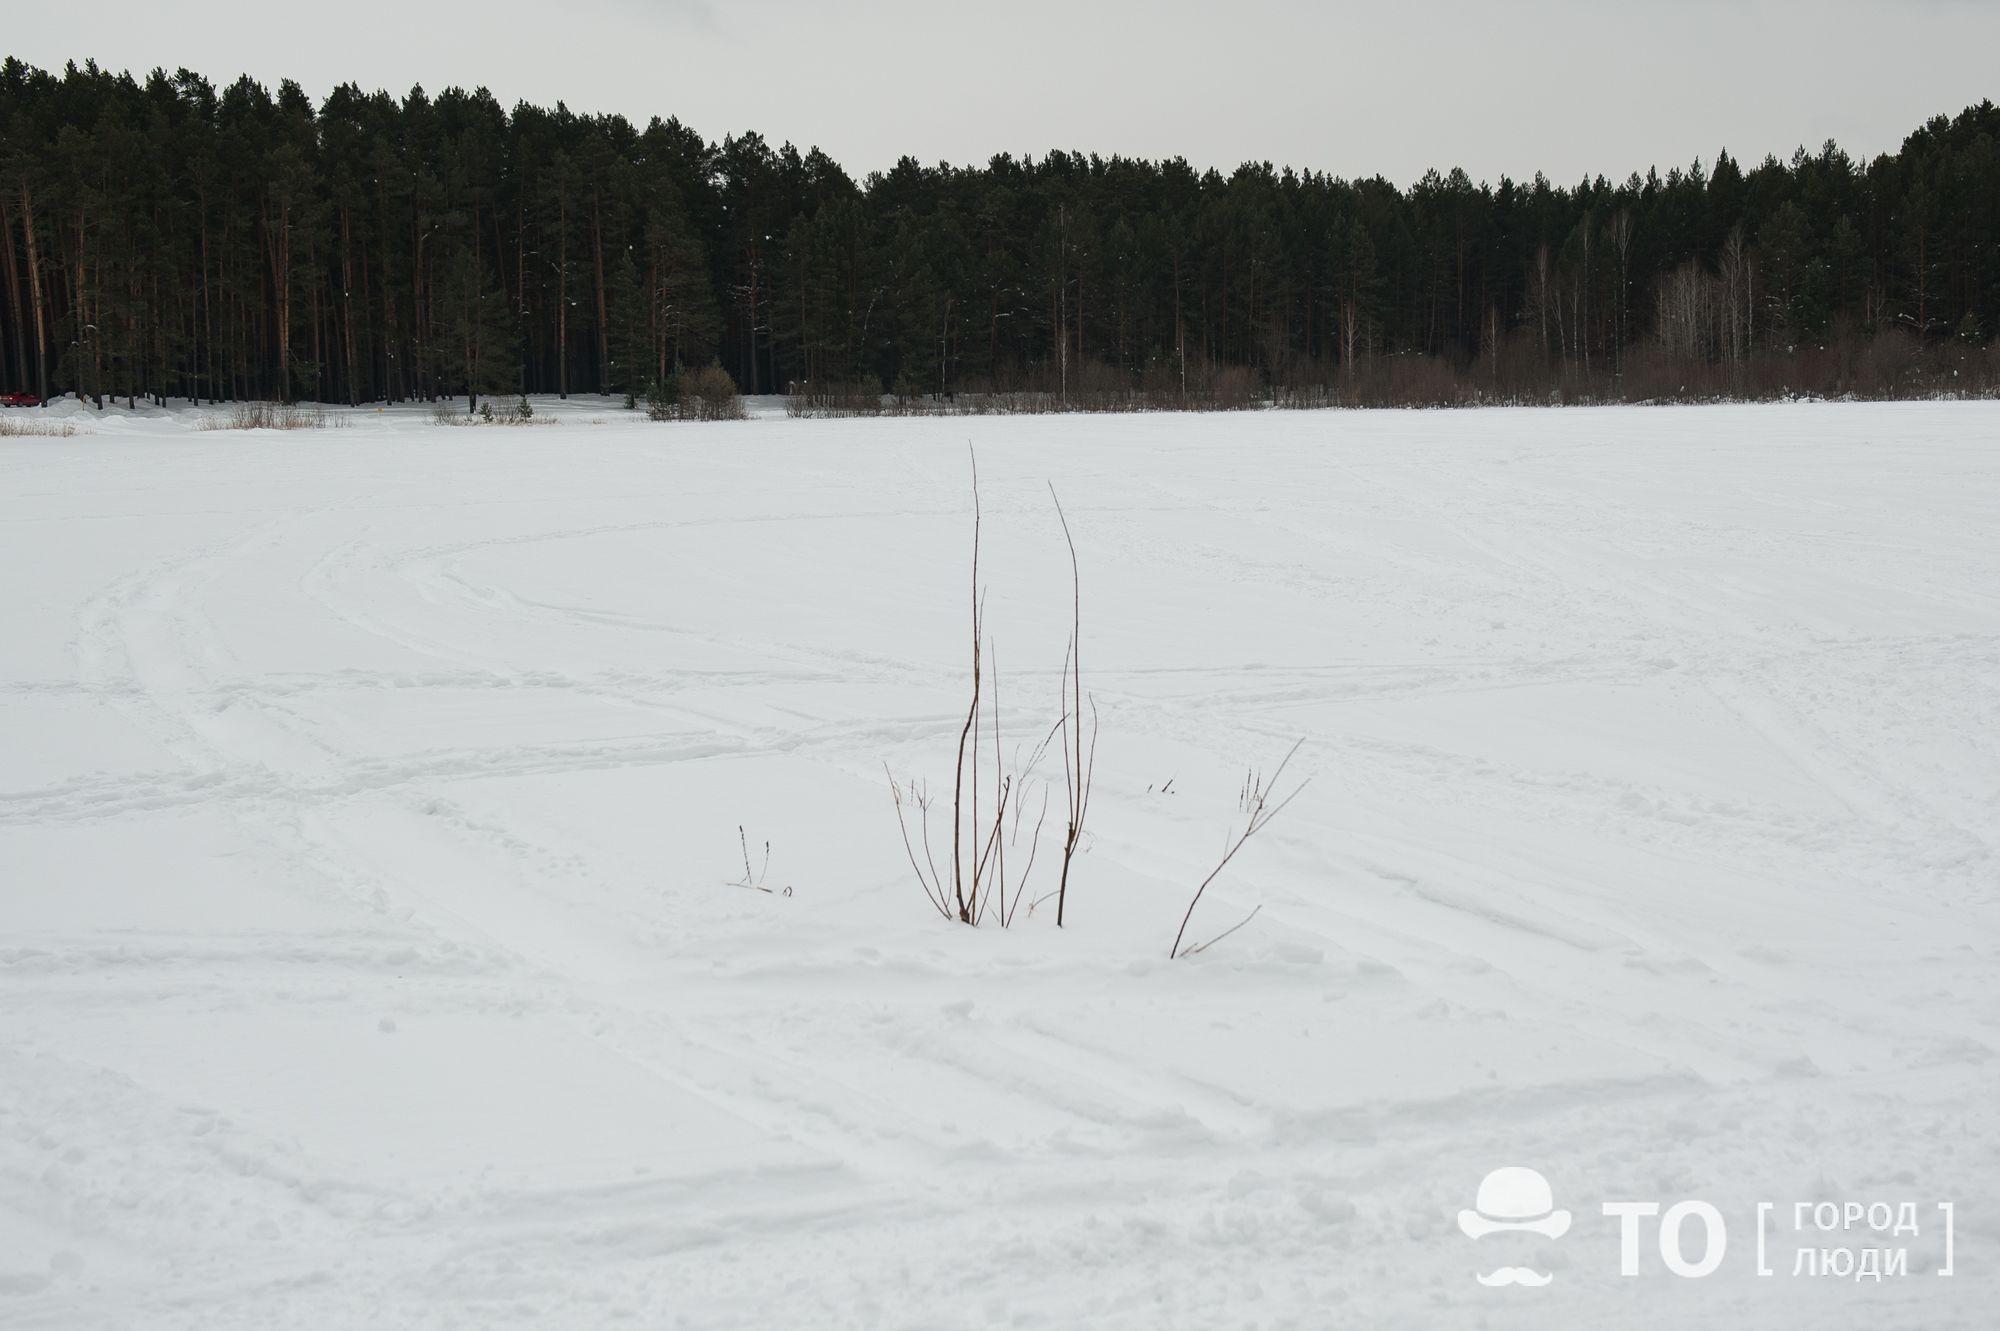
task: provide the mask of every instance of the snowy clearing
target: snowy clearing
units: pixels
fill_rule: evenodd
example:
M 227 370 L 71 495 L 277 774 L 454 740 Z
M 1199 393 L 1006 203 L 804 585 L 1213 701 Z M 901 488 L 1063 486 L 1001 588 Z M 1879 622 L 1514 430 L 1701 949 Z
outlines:
M 1688 1327 L 1990 1327 L 2000 1252 L 2000 404 L 809 421 L 654 426 L 607 403 L 537 404 L 547 427 L 439 429 L 423 408 L 337 412 L 344 429 L 200 433 L 194 411 L 78 413 L 76 438 L 0 439 L 0 1321 L 20 1327 Z M 926 904 L 899 842 L 883 767 L 947 784 L 966 695 L 968 440 L 981 464 L 989 611 L 1011 744 L 1031 745 L 1056 715 L 1069 569 L 1045 481 L 1058 486 L 1082 559 L 1084 671 L 1103 718 L 1096 801 L 1061 932 L 1048 904 L 1007 931 L 946 925 Z M 1196 958 L 1165 959 L 1187 897 L 1221 852 L 1244 778 L 1300 738 L 1305 793 L 1209 890 L 1191 935 L 1251 923 Z M 1646 1232 L 1641 1275 L 1623 1279 L 1610 1200 L 1698 1198 L 1728 1217 L 1727 1260 L 1705 1280 L 1669 1275 Z M 1917 1202 L 1922 1235 L 1772 1234 L 1773 1278 L 1755 1274 L 1756 1204 Z M 1483 1175 L 1505 1164 L 1540 1169 L 1575 1223 L 1563 1238 L 1459 1231 Z M 1794 1246 L 1907 1245 L 1907 1279 L 1792 1279 Z M 1488 1289 L 1473 1277 L 1500 1261 L 1553 1273 L 1549 1287 Z M 1956 1203 L 1955 1275 L 1940 1276 L 1939 1201 Z M 744 888 L 740 826 L 770 888 Z

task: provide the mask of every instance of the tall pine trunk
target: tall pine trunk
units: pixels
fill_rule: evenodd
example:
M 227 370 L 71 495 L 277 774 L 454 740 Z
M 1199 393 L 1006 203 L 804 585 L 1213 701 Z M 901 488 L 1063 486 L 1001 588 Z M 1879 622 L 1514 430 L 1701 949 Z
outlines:
M 559 197 L 558 319 L 557 340 L 559 398 L 566 399 L 568 390 L 567 357 L 568 353 L 567 323 L 568 319 L 567 278 L 567 197 L 566 190 Z
M 592 223 L 596 297 L 597 331 L 597 390 L 600 394 L 607 391 L 607 374 L 609 362 L 607 304 L 601 218 L 601 192 L 594 189 L 592 201 Z
M 48 393 L 47 366 L 47 319 L 44 302 L 41 265 L 34 222 L 34 211 L 29 185 L 24 177 L 21 184 L 22 207 L 28 268 L 28 281 L 32 298 L 35 333 L 35 378 L 37 394 L 46 400 Z
M 4 259 L 4 271 L 13 336 L 13 371 L 19 378 L 15 381 L 25 385 L 29 380 L 26 338 L 26 314 L 18 271 L 11 221 L 4 199 L 0 199 L 0 259 Z

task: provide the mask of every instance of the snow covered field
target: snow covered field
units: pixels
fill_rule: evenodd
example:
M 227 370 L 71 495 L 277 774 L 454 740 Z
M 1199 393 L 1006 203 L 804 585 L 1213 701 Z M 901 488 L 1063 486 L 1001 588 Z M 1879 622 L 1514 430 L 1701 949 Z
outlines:
M 2000 404 L 842 421 L 660 426 L 587 402 L 543 428 L 440 429 L 422 409 L 353 412 L 342 430 L 197 433 L 194 412 L 81 414 L 74 439 L 0 439 L 0 1327 L 1099 1327 L 1990 1328 L 2000 1257 Z M 1083 564 L 1085 673 L 1103 717 L 1097 800 L 1061 932 L 1048 904 L 1006 931 L 943 924 L 904 862 L 883 768 L 946 782 L 965 694 L 968 440 L 979 449 L 990 609 L 1010 737 L 1025 746 L 1056 717 L 1069 571 L 1045 480 L 1059 487 Z M 1269 768 L 1298 736 L 1306 791 L 1217 881 L 1190 933 L 1250 924 L 1191 960 L 1165 956 L 1189 894 L 1220 852 L 1247 768 Z M 1727 1253 L 1707 1279 L 1669 1274 L 1647 1223 L 1631 1279 L 1605 1201 L 1705 1199 L 1727 1220 Z M 1538 1168 L 1575 1221 L 1562 1238 L 1460 1232 L 1483 1175 L 1505 1164 Z M 1792 1231 L 1795 1202 L 1915 1203 L 1920 1235 Z M 1906 1278 L 1793 1278 L 1798 1245 L 1907 1247 Z M 1474 1276 L 1504 1263 L 1552 1273 L 1549 1286 L 1486 1288 Z M 769 854 L 768 893 L 744 889 L 738 827 Z M 1769 1278 L 1757 1276 L 1757 1203 L 1773 1203 Z M 1954 1276 L 1944 1263 L 1941 1201 L 1955 1204 Z

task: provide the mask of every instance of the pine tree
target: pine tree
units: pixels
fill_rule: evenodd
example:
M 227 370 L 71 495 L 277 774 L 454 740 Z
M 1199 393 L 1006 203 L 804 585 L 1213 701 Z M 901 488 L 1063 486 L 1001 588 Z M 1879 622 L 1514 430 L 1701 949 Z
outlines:
M 507 393 L 518 389 L 517 345 L 514 322 L 508 300 L 472 245 L 457 246 L 446 263 L 439 293 L 445 337 L 442 343 L 449 364 L 439 366 L 444 382 L 457 381 L 466 393 L 468 415 L 477 411 L 479 395 Z

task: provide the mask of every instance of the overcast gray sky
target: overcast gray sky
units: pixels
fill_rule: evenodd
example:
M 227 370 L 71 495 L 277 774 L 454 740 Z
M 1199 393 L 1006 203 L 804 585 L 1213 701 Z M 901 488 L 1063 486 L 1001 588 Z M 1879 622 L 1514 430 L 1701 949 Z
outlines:
M 222 83 L 245 71 L 270 84 L 291 76 L 317 97 L 342 80 L 392 90 L 485 84 L 503 104 L 565 101 L 575 110 L 678 117 L 710 138 L 754 128 L 776 143 L 817 144 L 859 176 L 905 155 L 978 164 L 997 151 L 1041 153 L 1052 147 L 1156 157 L 1180 154 L 1201 167 L 1259 160 L 1407 183 L 1429 166 L 1463 165 L 1477 180 L 1544 171 L 1559 181 L 1711 159 L 1720 146 L 1749 161 L 1833 138 L 1859 156 L 1892 149 L 1924 118 L 2000 94 L 2000 0 L 1689 0 L 1679 3 L 1566 0 L 1303 3 L 1298 0 L 1031 0 L 975 5 L 931 1 L 687 0 L 354 0 L 306 11 L 261 0 L 83 0 L 79 4 L 22 6 L 7 19 L 6 50 L 48 68 L 92 56 L 111 68 L 191 67 Z

